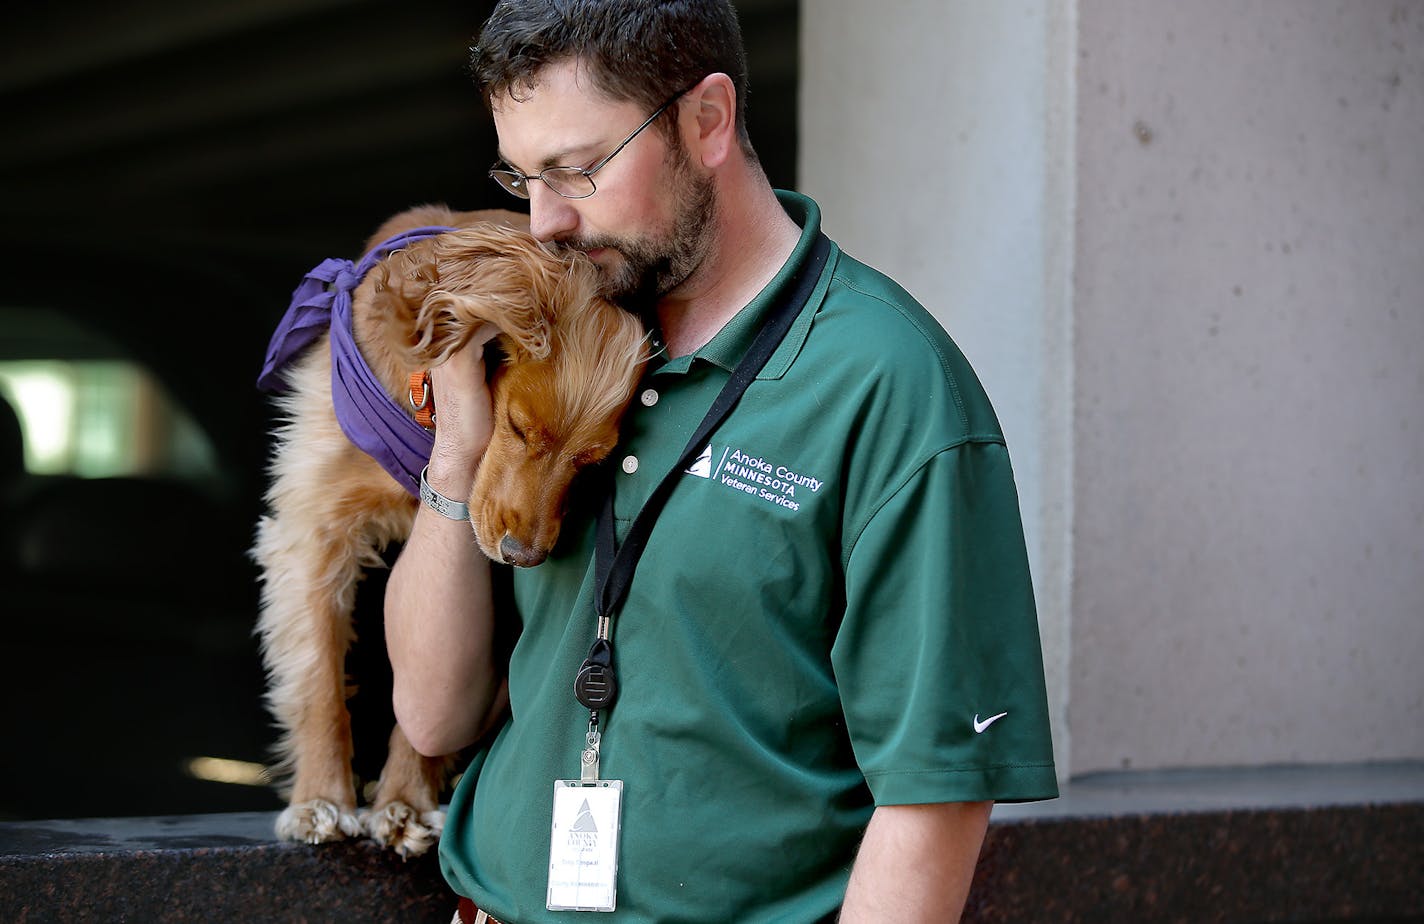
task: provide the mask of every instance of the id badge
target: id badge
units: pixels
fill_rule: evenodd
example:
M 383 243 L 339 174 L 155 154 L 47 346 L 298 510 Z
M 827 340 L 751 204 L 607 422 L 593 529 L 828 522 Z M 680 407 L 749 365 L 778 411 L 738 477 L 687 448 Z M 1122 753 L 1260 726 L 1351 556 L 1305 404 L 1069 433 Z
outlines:
M 548 910 L 614 911 L 616 902 L 616 875 L 620 826 L 622 780 L 555 780 L 554 785 L 553 816 L 546 906 Z

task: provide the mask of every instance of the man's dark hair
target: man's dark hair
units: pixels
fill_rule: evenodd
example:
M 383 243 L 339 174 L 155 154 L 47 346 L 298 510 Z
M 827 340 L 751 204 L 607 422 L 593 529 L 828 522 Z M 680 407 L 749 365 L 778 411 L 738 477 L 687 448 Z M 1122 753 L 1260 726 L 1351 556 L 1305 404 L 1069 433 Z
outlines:
M 639 102 L 650 112 L 680 90 L 693 86 L 709 73 L 724 72 L 732 79 L 736 92 L 736 123 L 740 145 L 749 157 L 755 159 L 746 126 L 747 70 L 739 21 L 730 0 L 499 0 L 471 49 L 470 68 L 476 85 L 488 105 L 505 94 L 517 100 L 537 86 L 540 71 L 547 65 L 576 58 L 595 87 L 612 99 Z

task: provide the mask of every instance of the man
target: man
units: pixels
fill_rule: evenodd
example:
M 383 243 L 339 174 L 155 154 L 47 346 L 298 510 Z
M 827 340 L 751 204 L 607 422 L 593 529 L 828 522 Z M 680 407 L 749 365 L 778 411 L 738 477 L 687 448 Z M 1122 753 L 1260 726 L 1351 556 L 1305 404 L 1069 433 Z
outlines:
M 616 922 L 955 921 L 961 915 L 993 803 L 1056 797 L 1037 625 L 1012 472 L 996 417 L 971 368 L 929 314 L 893 282 L 823 242 L 815 202 L 770 188 L 745 132 L 746 77 L 740 32 L 730 3 L 707 0 L 504 0 L 488 19 L 472 61 L 499 135 L 498 182 L 528 200 L 533 234 L 552 245 L 585 252 L 603 273 L 609 296 L 647 319 L 657 348 L 606 474 L 586 479 L 555 553 L 541 566 L 493 575 L 467 525 L 423 508 L 388 583 L 386 614 L 398 722 L 422 753 L 452 753 L 484 737 L 451 802 L 440 852 L 446 879 L 484 915 L 508 924 L 569 920 L 573 909 L 611 910 Z M 441 418 L 427 475 L 431 489 L 450 498 L 467 498 L 491 424 L 479 349 L 465 350 L 433 376 Z M 727 415 L 693 435 L 748 354 L 765 360 Z M 632 579 L 597 617 L 609 560 L 640 548 Z M 506 669 L 495 640 L 509 625 L 521 627 Z M 611 494 L 611 539 L 597 555 L 604 497 Z M 779 317 L 790 326 L 769 348 L 755 338 Z M 616 699 L 600 699 L 605 673 L 616 680 Z

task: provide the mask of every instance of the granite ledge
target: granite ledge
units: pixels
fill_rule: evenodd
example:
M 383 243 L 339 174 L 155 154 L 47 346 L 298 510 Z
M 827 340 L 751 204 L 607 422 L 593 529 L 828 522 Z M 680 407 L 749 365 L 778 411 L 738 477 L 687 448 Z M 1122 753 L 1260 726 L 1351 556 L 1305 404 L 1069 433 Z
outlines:
M 969 924 L 1008 922 L 1301 922 L 1305 924 L 1424 924 L 1424 763 L 1104 775 L 1071 781 L 1057 801 L 996 807 L 964 920 Z M 153 922 L 223 921 L 447 924 L 455 899 L 441 877 L 434 853 L 404 861 L 363 841 L 314 847 L 276 842 L 272 835 L 273 814 L 263 812 L 166 817 L 0 822 L 0 922 Z

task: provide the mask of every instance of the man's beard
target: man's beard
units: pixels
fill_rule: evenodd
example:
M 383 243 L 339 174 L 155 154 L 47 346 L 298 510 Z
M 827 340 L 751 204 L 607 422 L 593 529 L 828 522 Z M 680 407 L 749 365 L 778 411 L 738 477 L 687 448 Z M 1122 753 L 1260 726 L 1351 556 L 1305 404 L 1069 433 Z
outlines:
M 670 236 L 632 239 L 609 237 L 564 242 L 564 246 L 583 251 L 602 247 L 616 252 L 624 258 L 616 267 L 600 267 L 602 296 L 636 314 L 651 308 L 659 298 L 686 280 L 703 258 L 712 235 L 716 206 L 715 189 L 711 178 L 692 171 L 686 151 L 679 144 L 671 155 L 677 205 Z

